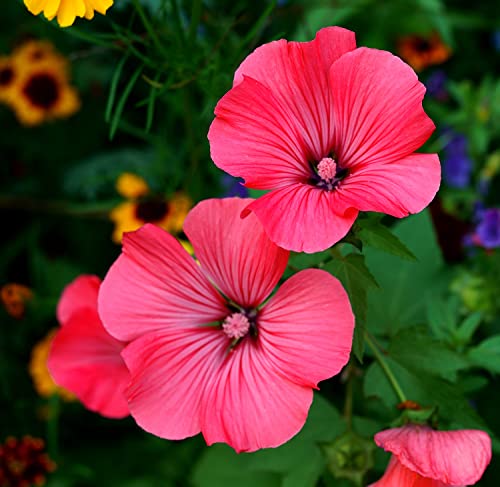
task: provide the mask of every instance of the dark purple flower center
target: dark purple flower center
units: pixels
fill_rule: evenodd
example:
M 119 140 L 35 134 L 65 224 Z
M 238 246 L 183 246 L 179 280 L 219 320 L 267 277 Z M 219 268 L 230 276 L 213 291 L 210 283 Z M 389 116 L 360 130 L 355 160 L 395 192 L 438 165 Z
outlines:
M 336 188 L 339 184 L 348 174 L 348 170 L 339 166 L 333 157 L 325 157 L 315 165 L 311 165 L 312 171 L 312 175 L 310 179 L 310 184 L 322 189 L 329 191 L 331 191 Z
M 165 200 L 157 199 L 151 200 L 146 200 L 139 203 L 136 208 L 136 217 L 140 220 L 151 223 L 161 221 L 168 213 L 169 209 L 169 205 Z
M 59 87 L 57 82 L 51 74 L 40 73 L 32 76 L 26 84 L 23 91 L 33 105 L 45 109 L 50 109 L 55 104 L 59 97 Z

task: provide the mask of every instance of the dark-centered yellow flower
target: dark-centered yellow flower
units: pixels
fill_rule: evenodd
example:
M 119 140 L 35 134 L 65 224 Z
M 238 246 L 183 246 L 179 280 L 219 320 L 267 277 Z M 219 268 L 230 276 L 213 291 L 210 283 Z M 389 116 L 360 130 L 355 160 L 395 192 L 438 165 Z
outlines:
M 33 293 L 29 288 L 21 284 L 11 283 L 3 285 L 0 291 L 0 299 L 9 315 L 17 319 L 21 319 L 24 316 L 27 302 L 33 298 Z
M 110 213 L 110 219 L 116 224 L 112 237 L 114 242 L 121 243 L 123 233 L 134 231 L 146 223 L 152 223 L 175 235 L 181 232 L 185 217 L 192 205 L 191 199 L 181 191 L 168 198 L 163 195 L 152 194 L 146 181 L 141 177 L 131 173 L 124 173 L 118 179 L 116 183 L 117 192 L 127 200 L 114 208 Z
M 8 104 L 12 98 L 13 94 L 15 91 L 16 74 L 16 70 L 13 62 L 11 57 L 1 56 L 0 59 L 0 102 Z
M 75 113 L 80 107 L 80 101 L 76 90 L 70 85 L 66 67 L 56 58 L 49 58 L 20 70 L 18 74 L 17 91 L 11 101 L 11 105 L 19 121 L 23 124 L 29 126 L 37 125 L 49 120 L 68 117 Z
M 77 17 L 84 17 L 87 19 L 93 19 L 95 10 L 104 16 L 108 8 L 113 5 L 113 0 L 24 0 L 25 5 L 32 14 L 37 15 L 42 12 L 48 20 L 53 20 L 57 15 L 57 21 L 61 27 L 66 27 L 72 25 Z
M 444 62 L 451 56 L 451 48 L 445 44 L 436 32 L 428 36 L 412 35 L 402 37 L 398 42 L 398 52 L 401 57 L 417 71 L 420 71 L 432 65 L 440 64 Z

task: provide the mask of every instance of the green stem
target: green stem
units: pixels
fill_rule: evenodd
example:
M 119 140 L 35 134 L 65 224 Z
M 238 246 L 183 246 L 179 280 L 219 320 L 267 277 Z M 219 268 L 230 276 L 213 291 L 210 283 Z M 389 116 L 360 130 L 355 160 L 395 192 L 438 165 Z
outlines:
M 352 367 L 351 363 L 349 363 L 346 371 L 347 375 L 346 392 L 346 396 L 344 406 L 344 416 L 346 420 L 347 424 L 348 431 L 352 431 L 352 426 L 353 404 L 353 374 Z
M 146 15 L 142 6 L 138 0 L 133 0 L 134 6 L 139 16 L 153 43 L 161 54 L 166 58 L 168 58 L 168 53 L 160 41 L 157 35 L 153 26 L 149 21 Z
M 365 332 L 365 340 L 373 352 L 377 361 L 385 374 L 398 398 L 400 402 L 405 402 L 407 399 L 399 384 L 397 380 L 375 342 L 371 337 L 368 332 Z
M 195 41 L 198 27 L 200 22 L 202 10 L 202 0 L 193 0 L 193 3 L 191 13 L 191 20 L 189 28 L 189 40 L 192 44 Z

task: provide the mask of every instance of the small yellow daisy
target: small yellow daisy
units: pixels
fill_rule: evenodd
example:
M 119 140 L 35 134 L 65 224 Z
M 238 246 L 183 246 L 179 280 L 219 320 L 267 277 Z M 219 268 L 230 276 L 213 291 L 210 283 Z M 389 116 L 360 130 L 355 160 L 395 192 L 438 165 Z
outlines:
M 93 19 L 95 10 L 104 16 L 108 8 L 113 5 L 113 0 L 24 0 L 25 5 L 32 14 L 37 15 L 42 12 L 49 21 L 56 17 L 60 27 L 67 27 L 73 24 L 77 17 L 84 17 L 87 19 Z

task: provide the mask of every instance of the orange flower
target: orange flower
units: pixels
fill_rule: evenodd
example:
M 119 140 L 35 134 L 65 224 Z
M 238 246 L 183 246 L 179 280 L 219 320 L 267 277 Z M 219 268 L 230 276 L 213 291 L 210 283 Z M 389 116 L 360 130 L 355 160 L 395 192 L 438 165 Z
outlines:
M 421 71 L 427 67 L 443 63 L 451 56 L 451 48 L 445 44 L 437 33 L 434 33 L 426 37 L 419 35 L 411 35 L 403 37 L 398 41 L 398 52 L 400 56 L 417 71 Z
M 40 486 L 45 485 L 46 478 L 46 474 L 52 472 L 56 469 L 56 464 L 53 462 L 45 451 L 45 443 L 42 439 L 29 436 L 24 436 L 21 440 L 13 437 L 8 437 L 4 444 L 0 445 L 0 486 L 19 487 Z
M 21 319 L 24 315 L 26 302 L 30 301 L 33 297 L 32 291 L 27 287 L 23 285 L 14 283 L 10 283 L 3 286 L 0 291 L 0 298 L 8 314 L 17 319 Z

